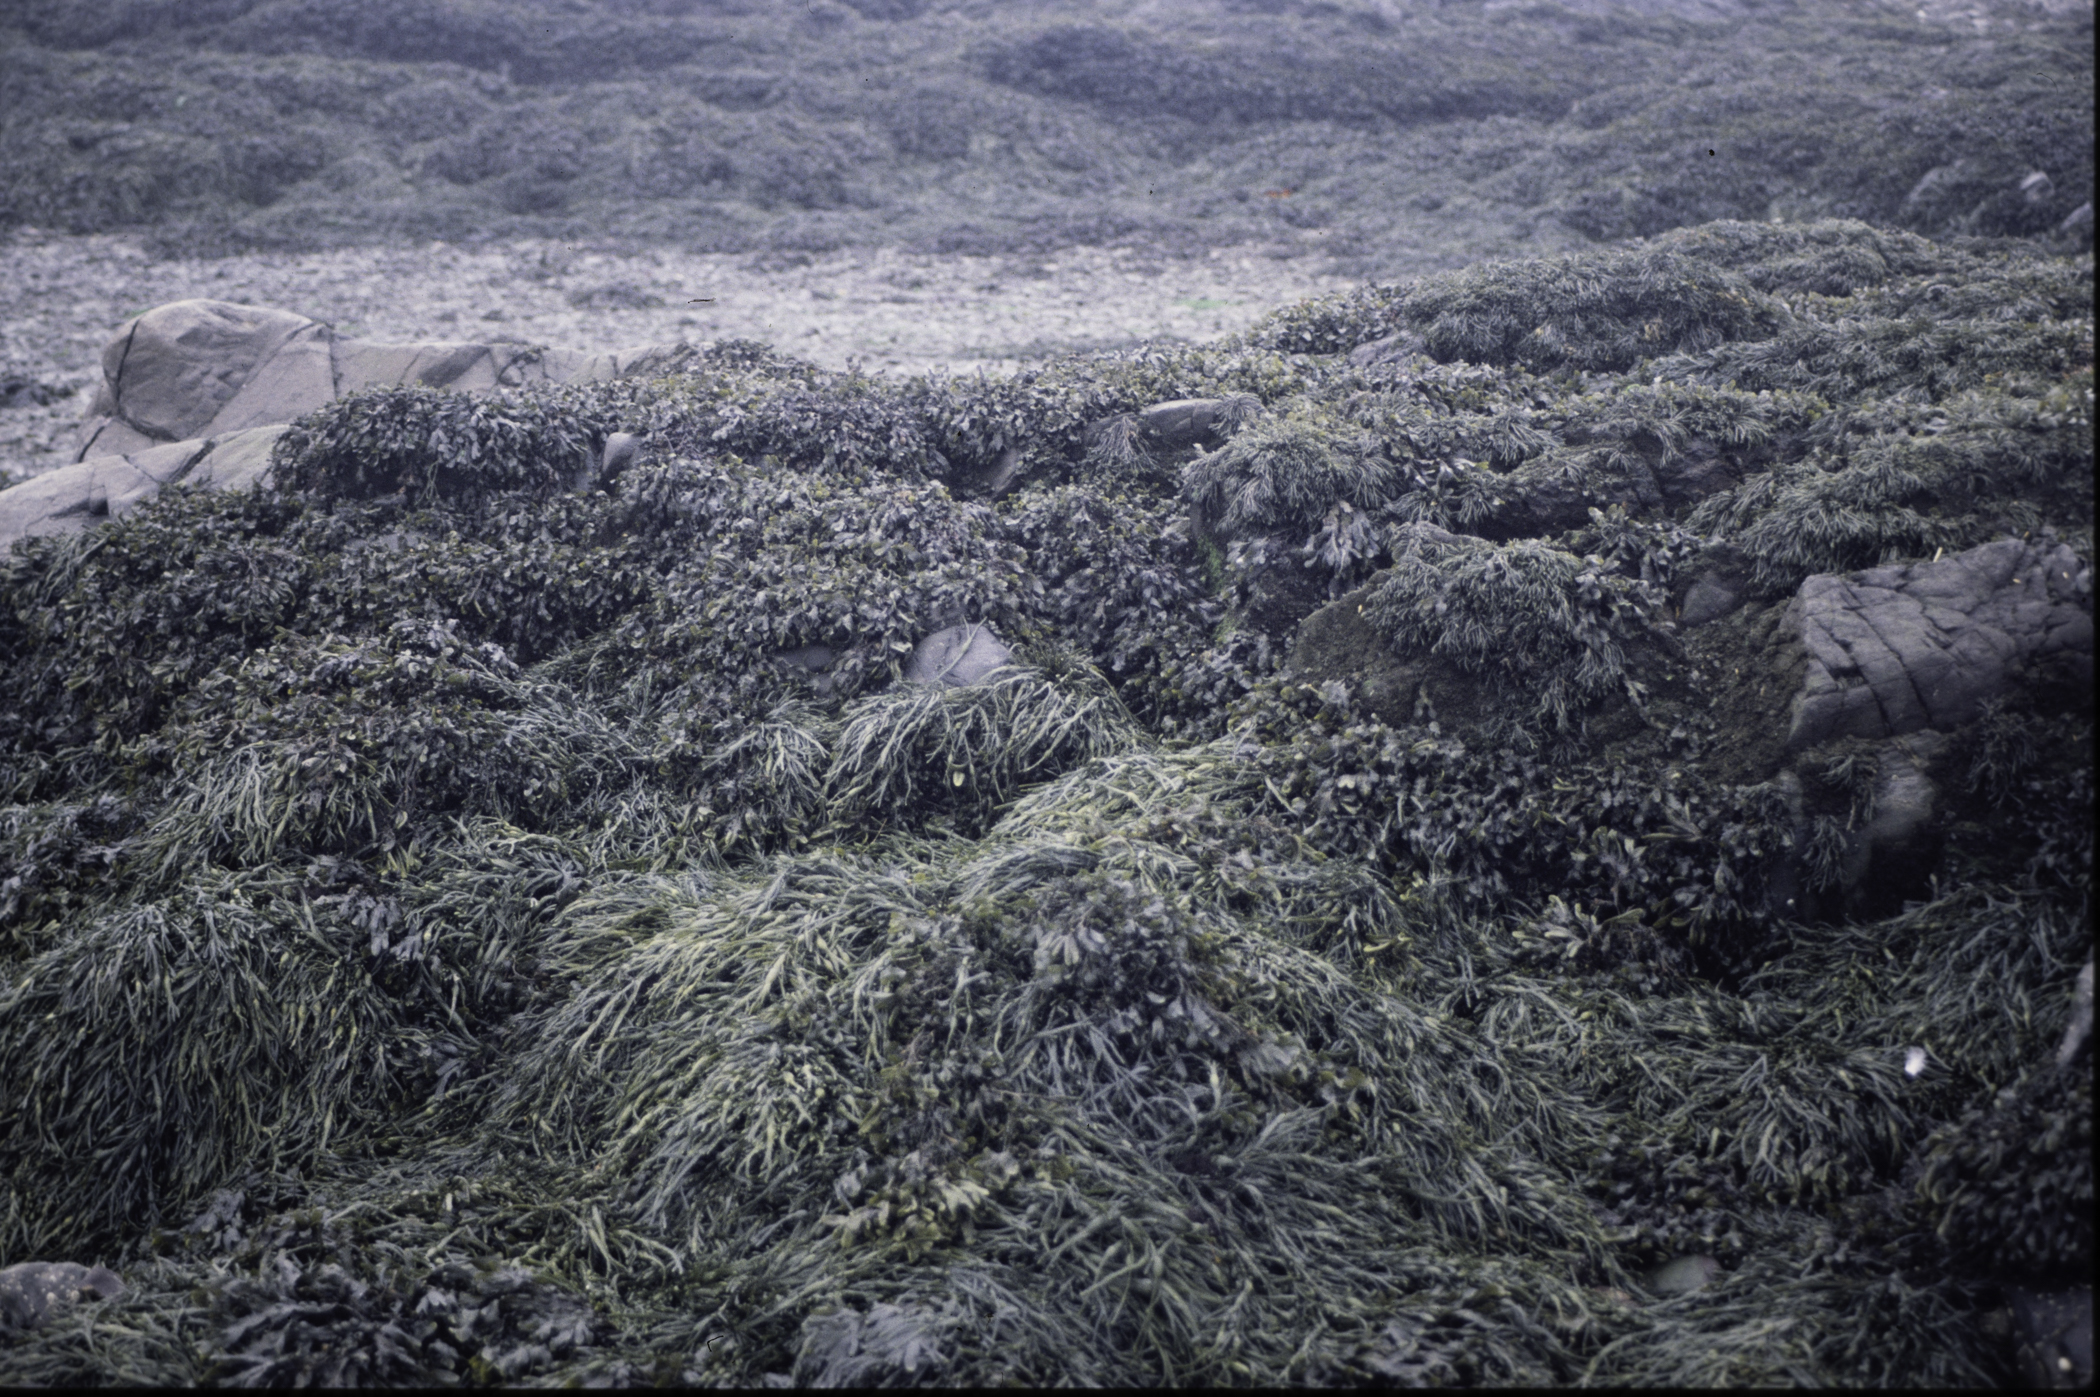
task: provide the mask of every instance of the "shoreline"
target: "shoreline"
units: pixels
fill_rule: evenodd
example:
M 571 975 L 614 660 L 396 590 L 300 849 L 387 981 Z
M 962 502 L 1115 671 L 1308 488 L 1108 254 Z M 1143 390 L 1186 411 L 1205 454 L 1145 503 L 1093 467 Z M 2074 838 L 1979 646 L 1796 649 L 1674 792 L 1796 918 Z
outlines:
M 1275 308 L 1362 284 L 1320 269 L 1317 253 L 1281 260 L 1256 247 L 1219 247 L 1200 257 L 1167 257 L 1138 250 L 1075 247 L 1044 255 L 941 255 L 878 247 L 813 255 L 689 253 L 666 247 L 615 252 L 550 240 L 348 248 L 303 254 L 263 252 L 212 259 L 154 259 L 135 235 L 65 235 L 24 228 L 0 243 L 0 380 L 38 385 L 50 400 L 0 408 L 0 470 L 22 480 L 71 462 L 79 425 L 100 378 L 99 354 L 122 321 L 152 306 L 195 296 L 262 305 L 328 320 L 346 337 L 391 343 L 508 340 L 598 352 L 679 340 L 750 339 L 831 370 L 850 367 L 895 377 L 927 372 L 1011 374 L 1061 354 L 1210 341 L 1245 328 Z

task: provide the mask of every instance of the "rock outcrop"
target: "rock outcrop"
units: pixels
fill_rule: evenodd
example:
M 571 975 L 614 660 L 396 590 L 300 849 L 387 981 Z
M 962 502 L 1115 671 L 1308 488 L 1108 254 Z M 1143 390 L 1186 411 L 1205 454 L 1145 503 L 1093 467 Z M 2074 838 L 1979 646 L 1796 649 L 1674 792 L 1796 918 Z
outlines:
M 1746 720 L 1772 726 L 1761 764 L 1738 774 L 1743 781 L 1773 780 L 1793 810 L 1793 845 L 1769 871 L 1768 906 L 1787 916 L 1886 915 L 1924 894 L 1953 814 L 1941 785 L 1952 732 L 1980 716 L 1988 703 L 2022 694 L 2058 704 L 2090 704 L 2094 675 L 2091 576 L 2070 547 L 2047 535 L 2033 540 L 2003 539 L 1938 560 L 1808 578 L 1780 614 L 1774 643 L 1743 660 L 1770 665 L 1763 685 L 1791 687 Z M 1478 719 L 1494 709 L 1503 681 L 1495 674 L 1472 672 L 1443 655 L 1401 653 L 1362 614 L 1385 573 L 1311 613 L 1297 627 L 1288 667 L 1306 682 L 1341 681 L 1369 714 L 1392 726 L 1436 720 L 1447 735 L 1476 742 Z M 1848 745 L 1875 775 L 1857 818 L 1841 818 L 1837 844 L 1820 849 L 1813 772 Z M 1681 622 L 1704 624 L 1737 604 L 1735 576 L 1725 566 L 1691 585 Z M 1592 735 L 1636 732 L 1643 721 L 1615 698 L 1588 716 Z M 1666 677 L 1646 672 L 1636 677 L 1654 687 Z M 1648 662 L 1677 663 L 1658 650 Z
M 2091 574 L 2068 544 L 2002 539 L 1945 559 L 1881 567 L 1842 576 L 1815 576 L 1802 583 L 1786 622 L 1798 630 L 1810 660 L 1803 687 L 1793 702 L 1788 748 L 1798 751 L 1843 736 L 1893 737 L 1927 728 L 1949 730 L 1973 719 L 1986 701 L 2021 683 L 2065 684 L 2089 696 L 2093 681 L 2094 636 L 2091 612 Z
M 375 387 L 417 385 L 472 393 L 543 383 L 599 381 L 672 371 L 695 351 L 684 343 L 599 353 L 506 343 L 382 344 L 338 337 L 329 325 L 291 312 L 209 300 L 187 300 L 156 307 L 125 323 L 102 355 L 103 380 L 82 430 L 75 463 L 0 492 L 0 553 L 21 537 L 76 531 L 123 512 L 177 482 L 194 488 L 237 489 L 259 484 L 267 472 L 271 448 L 285 425 L 340 396 Z M 638 442 L 624 433 L 606 444 L 605 467 L 615 471 L 633 459 Z

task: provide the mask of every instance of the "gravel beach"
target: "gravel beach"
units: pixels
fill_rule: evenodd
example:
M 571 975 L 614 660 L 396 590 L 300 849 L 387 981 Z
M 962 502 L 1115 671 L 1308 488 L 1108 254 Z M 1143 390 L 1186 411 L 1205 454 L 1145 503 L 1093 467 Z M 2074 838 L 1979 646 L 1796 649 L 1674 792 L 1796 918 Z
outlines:
M 511 340 L 598 351 L 673 340 L 754 339 L 824 367 L 899 375 L 932 371 L 1008 373 L 1066 352 L 1122 348 L 1144 342 L 1202 342 L 1243 328 L 1277 307 L 1356 284 L 1322 270 L 1318 256 L 1281 259 L 1253 249 L 1218 249 L 1201 258 L 1165 258 L 1125 249 L 1074 248 L 1044 256 L 937 256 L 890 249 L 823 254 L 696 254 L 667 249 L 617 252 L 543 241 L 256 254 L 204 260 L 155 260 L 130 236 L 62 236 L 18 228 L 0 249 L 0 470 L 22 479 L 71 461 L 79 423 L 99 378 L 99 352 L 119 324 L 146 308 L 184 298 L 205 297 L 283 308 L 331 322 L 345 336 L 378 341 Z

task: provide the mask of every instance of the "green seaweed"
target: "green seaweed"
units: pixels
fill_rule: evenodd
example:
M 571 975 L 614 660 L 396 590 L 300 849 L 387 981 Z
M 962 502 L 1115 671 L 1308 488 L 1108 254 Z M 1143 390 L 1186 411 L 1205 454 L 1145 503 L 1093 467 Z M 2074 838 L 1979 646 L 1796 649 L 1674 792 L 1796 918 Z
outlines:
M 1242 341 L 1071 357 L 1007 380 L 835 376 L 746 344 L 718 347 L 654 379 L 467 399 L 417 391 L 357 395 L 295 426 L 277 462 L 290 488 L 231 495 L 175 489 L 83 534 L 25 541 L 0 584 L 0 1261 L 78 1256 L 118 1267 L 129 1288 L 0 1341 L 0 1377 L 24 1383 L 1766 1383 L 1952 1385 L 2005 1380 L 2012 1360 L 1981 1323 L 2005 1283 L 2090 1269 L 2090 1047 L 2054 1066 L 2090 941 L 2091 713 L 2074 688 L 2031 683 L 1946 737 L 1944 844 L 1916 888 L 1881 908 L 1837 896 L 1886 763 L 1863 741 L 1780 754 L 1788 660 L 1768 606 L 1674 632 L 1684 588 L 1715 569 L 1774 601 L 1808 575 L 2047 529 L 2091 561 L 2089 261 L 1832 222 L 1698 227 L 1649 247 L 1510 265 L 1288 310 Z M 1187 464 L 1102 429 L 1167 398 L 1236 396 L 1249 419 Z M 912 644 L 958 619 L 992 626 L 1015 659 L 968 688 L 903 682 Z M 1258 625 L 1259 588 L 1285 567 L 1312 581 L 1319 625 Z M 611 430 L 646 433 L 643 457 L 612 481 L 577 466 Z M 1507 331 L 1533 313 L 1563 329 L 1551 352 Z M 1023 465 L 996 502 L 979 483 L 1010 448 Z M 1391 702 L 1369 692 L 1377 664 L 1411 676 Z M 1779 896 L 1795 867 L 1819 913 Z M 1656 1284 L 1683 1257 L 1707 1284 Z M 1390 333 L 1394 357 L 1341 353 Z

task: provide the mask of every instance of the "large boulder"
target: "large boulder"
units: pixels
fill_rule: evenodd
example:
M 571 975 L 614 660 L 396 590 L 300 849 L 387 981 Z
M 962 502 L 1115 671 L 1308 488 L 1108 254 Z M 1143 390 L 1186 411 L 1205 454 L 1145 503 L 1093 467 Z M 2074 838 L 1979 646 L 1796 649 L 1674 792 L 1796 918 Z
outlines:
M 2004 539 L 1935 561 L 1885 566 L 1842 576 L 1820 575 L 1805 580 L 1790 607 L 1785 623 L 1798 632 L 1809 663 L 1801 688 L 1792 703 L 1787 746 L 1796 752 L 1844 736 L 1888 737 L 1930 728 L 1947 731 L 1973 719 L 1986 701 L 2021 685 L 2056 685 L 2090 696 L 2094 653 L 2090 571 L 2067 544 L 2044 540 Z
M 478 392 L 539 382 L 595 381 L 668 371 L 692 352 L 688 345 L 659 345 L 602 353 L 503 343 L 388 344 L 337 338 L 330 325 L 293 313 L 210 300 L 186 300 L 151 309 L 122 326 L 103 353 L 104 380 L 83 427 L 77 459 L 130 453 L 151 444 L 220 436 L 264 425 L 284 425 L 342 395 L 377 387 L 409 385 Z
M 210 300 L 186 300 L 148 310 L 121 327 L 102 355 L 103 380 L 81 432 L 75 463 L 0 492 L 0 557 L 17 538 L 78 531 L 128 510 L 176 482 L 195 488 L 240 489 L 265 483 L 271 448 L 286 425 L 341 395 L 377 387 L 414 385 L 476 393 L 540 382 L 592 382 L 674 372 L 696 353 L 690 344 L 654 345 L 602 353 L 502 343 L 385 344 L 337 338 L 328 324 L 288 312 Z M 606 443 L 602 473 L 608 477 L 634 460 L 640 439 L 618 432 Z
M 317 322 L 292 313 L 211 300 L 184 300 L 148 310 L 123 326 L 102 353 L 103 384 L 94 402 L 76 459 L 129 452 L 157 442 L 173 442 L 205 436 L 217 416 L 248 388 L 262 366 L 295 337 L 312 331 Z M 292 414 L 310 410 L 328 398 L 325 386 L 322 396 Z

